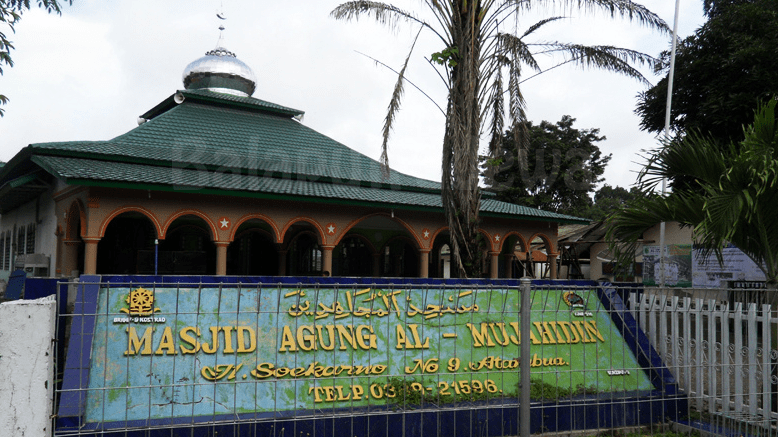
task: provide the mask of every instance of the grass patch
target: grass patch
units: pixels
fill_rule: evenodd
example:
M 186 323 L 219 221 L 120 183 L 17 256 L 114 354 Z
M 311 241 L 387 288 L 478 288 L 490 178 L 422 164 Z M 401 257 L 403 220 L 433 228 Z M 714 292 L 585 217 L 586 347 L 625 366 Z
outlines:
M 530 400 L 549 400 L 558 401 L 562 399 L 568 399 L 577 396 L 595 394 L 600 393 L 595 386 L 585 386 L 580 384 L 573 388 L 556 386 L 539 379 L 532 379 L 530 386 Z M 517 386 L 518 396 L 521 396 L 520 382 Z

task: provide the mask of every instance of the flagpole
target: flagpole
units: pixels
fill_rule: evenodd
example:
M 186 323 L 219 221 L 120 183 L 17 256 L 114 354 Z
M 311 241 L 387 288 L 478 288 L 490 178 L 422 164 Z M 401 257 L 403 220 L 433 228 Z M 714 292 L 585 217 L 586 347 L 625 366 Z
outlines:
M 677 32 L 679 17 L 679 10 L 680 0 L 676 0 L 675 5 L 675 10 L 673 31 L 672 38 L 672 45 L 670 61 L 670 69 L 668 79 L 664 133 L 665 140 L 670 141 L 670 125 L 671 113 L 672 95 L 674 76 L 675 61 L 677 45 Z M 666 224 L 663 220 L 660 224 L 660 239 L 659 246 L 660 258 L 660 270 L 659 281 L 662 288 L 665 286 L 665 235 Z M 667 189 L 667 182 L 666 177 L 662 177 L 662 196 L 665 197 Z

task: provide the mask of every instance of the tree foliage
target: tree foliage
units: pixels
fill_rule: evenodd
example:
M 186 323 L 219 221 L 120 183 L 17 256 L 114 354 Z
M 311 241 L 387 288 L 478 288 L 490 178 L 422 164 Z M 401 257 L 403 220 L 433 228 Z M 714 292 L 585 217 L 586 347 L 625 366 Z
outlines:
M 587 214 L 592 206 L 591 194 L 595 192 L 596 184 L 602 181 L 601 177 L 611 156 L 603 156 L 596 143 L 606 138 L 599 135 L 599 129 L 577 129 L 573 127 L 574 119 L 566 114 L 562 119 L 554 124 L 544 121 L 537 125 L 527 122 L 529 146 L 526 150 L 519 150 L 511 132 L 505 134 L 503 147 L 500 153 L 498 166 L 495 172 L 489 172 L 490 166 L 486 165 L 485 182 L 488 188 L 496 192 L 499 200 L 537 208 L 549 211 L 583 217 Z
M 666 23 L 646 8 L 630 0 L 423 0 L 421 12 L 407 11 L 391 4 L 372 1 L 351 1 L 338 6 L 331 14 L 337 19 L 349 20 L 367 17 L 392 28 L 405 23 L 419 27 L 419 32 L 428 31 L 439 40 L 440 51 L 432 55 L 431 65 L 435 66 L 448 91 L 445 113 L 446 121 L 442 152 L 442 202 L 448 224 L 455 264 L 462 275 L 469 276 L 478 274 L 480 269 L 479 228 L 480 199 L 478 154 L 481 133 L 487 132 L 491 138 L 489 145 L 490 155 L 495 158 L 503 143 L 506 117 L 515 143 L 526 149 L 524 100 L 519 85 L 524 67 L 536 72 L 542 70 L 535 57 L 539 54 L 561 56 L 560 63 L 570 62 L 575 65 L 599 68 L 646 80 L 632 65 L 641 64 L 655 65 L 652 57 L 632 50 L 608 46 L 586 46 L 557 41 L 533 43 L 531 39 L 536 31 L 563 18 L 559 16 L 550 16 L 530 26 L 522 34 L 517 27 L 521 16 L 532 10 L 560 10 L 576 8 L 585 12 L 603 10 L 612 17 L 624 17 L 650 27 L 667 31 Z M 414 44 L 399 72 L 384 124 L 382 159 L 383 168 L 388 172 L 387 143 L 403 93 L 406 71 L 413 53 Z
M 751 122 L 752 110 L 757 104 L 778 94 L 778 4 L 775 0 L 706 0 L 704 5 L 708 21 L 693 34 L 679 43 L 676 56 L 671 117 L 671 126 L 676 135 L 697 129 L 726 144 L 742 137 L 742 126 Z M 641 118 L 641 128 L 659 134 L 664 128 L 669 65 L 669 52 L 662 53 L 665 76 L 657 85 L 639 95 L 636 112 Z
M 614 213 L 622 208 L 635 198 L 641 195 L 640 190 L 636 187 L 632 187 L 628 190 L 620 186 L 612 187 L 606 184 L 594 193 L 594 204 L 582 216 L 590 219 L 594 221 L 604 220 Z
M 0 75 L 3 75 L 3 64 L 13 68 L 13 61 L 9 53 L 14 49 L 12 41 L 8 39 L 7 31 L 15 32 L 15 27 L 20 20 L 23 13 L 31 8 L 31 0 L 0 0 Z M 37 0 L 37 6 L 48 11 L 46 12 L 61 14 L 61 3 L 57 0 Z M 8 98 L 0 93 L 0 105 L 7 104 Z M 72 0 L 63 0 L 62 3 L 72 4 Z M 4 110 L 0 107 L 0 116 L 4 116 Z
M 710 136 L 692 132 L 679 141 L 669 143 L 649 155 L 647 164 L 638 177 L 639 186 L 642 193 L 609 220 L 608 240 L 613 242 L 611 249 L 620 254 L 621 262 L 630 262 L 641 234 L 650 227 L 663 221 L 677 221 L 683 226 L 693 227 L 696 242 L 722 259 L 722 247 L 731 242 L 762 268 L 768 280 L 774 287 L 778 278 L 778 205 L 778 130 L 775 108 L 777 102 L 773 100 L 758 109 L 751 125 L 744 129 L 745 137 L 737 142 L 732 142 L 723 147 Z M 679 186 L 666 196 L 653 194 L 663 177 L 672 178 L 680 177 L 689 182 L 684 186 Z

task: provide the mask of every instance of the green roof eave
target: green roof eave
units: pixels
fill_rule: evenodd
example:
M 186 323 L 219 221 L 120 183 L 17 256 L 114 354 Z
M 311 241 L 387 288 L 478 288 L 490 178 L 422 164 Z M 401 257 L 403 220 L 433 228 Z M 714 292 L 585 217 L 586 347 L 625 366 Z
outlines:
M 237 197 L 270 200 L 279 200 L 316 203 L 324 203 L 332 205 L 359 206 L 374 208 L 383 208 L 399 210 L 427 212 L 443 213 L 443 207 L 400 204 L 388 202 L 359 200 L 284 194 L 238 190 L 229 190 L 191 186 L 172 186 L 164 184 L 139 183 L 116 181 L 105 181 L 76 178 L 67 178 L 66 183 L 75 185 L 114 188 L 158 191 L 162 192 L 193 193 L 207 195 Z M 566 218 L 522 215 L 498 213 L 486 211 L 479 212 L 482 217 L 519 219 L 527 221 L 535 221 L 571 224 L 588 224 L 589 220 L 572 217 Z
M 13 172 L 16 169 L 25 161 L 29 159 L 32 154 L 31 146 L 27 146 L 17 153 L 13 158 L 3 165 L 0 169 L 0 181 L 6 180 Z
M 358 180 L 342 180 L 337 178 L 325 176 L 314 176 L 303 173 L 248 169 L 239 167 L 227 167 L 223 165 L 216 165 L 182 162 L 173 162 L 113 154 L 100 155 L 95 153 L 60 149 L 37 149 L 31 159 L 34 163 L 43 167 L 51 174 L 56 174 L 56 171 L 47 166 L 42 160 L 36 159 L 36 155 L 58 157 L 66 157 L 87 159 L 109 163 L 124 163 L 166 168 L 172 167 L 177 168 L 187 168 L 193 166 L 206 171 L 217 171 L 242 174 L 247 173 L 258 176 L 277 179 L 285 179 L 305 181 L 313 181 L 330 184 L 353 186 L 431 194 L 440 194 L 440 189 L 421 187 L 410 185 L 394 183 L 379 183 L 374 181 Z
M 549 217 L 537 216 L 521 215 L 521 220 L 532 221 L 553 222 L 563 224 L 590 224 L 592 220 L 573 217 L 566 218 L 558 217 Z M 502 218 L 510 218 L 515 219 L 517 215 L 513 214 L 500 213 L 487 211 L 482 211 L 478 213 L 481 217 Z
M 79 158 L 112 163 L 116 162 L 161 167 L 188 168 L 193 166 L 208 171 L 214 171 L 244 173 L 248 173 L 270 178 L 300 180 L 305 181 L 315 180 L 317 182 L 393 190 L 399 190 L 417 193 L 439 194 L 441 189 L 414 186 L 406 184 L 370 181 L 353 179 L 345 180 L 338 178 L 326 176 L 315 176 L 305 173 L 250 169 L 239 167 L 230 167 L 223 165 L 207 164 L 184 162 L 174 162 L 156 159 L 144 158 L 124 155 L 108 154 L 100 154 L 93 152 L 85 152 L 76 150 L 40 148 L 34 150 L 34 154 L 30 154 L 33 162 L 45 168 L 40 160 L 34 159 L 36 155 L 45 156 Z M 35 147 L 34 143 L 31 147 Z
M 39 154 L 32 157 L 30 161 L 47 172 L 72 184 L 93 186 L 120 187 L 131 189 L 149 189 L 180 192 L 188 191 L 204 194 L 320 202 L 342 205 L 380 207 L 442 212 L 440 201 L 440 190 L 420 189 L 410 190 L 400 186 L 375 183 L 359 183 L 352 180 L 336 180 L 320 177 L 293 177 L 288 173 L 274 173 L 269 171 L 248 173 L 241 172 L 208 171 L 198 167 L 185 166 L 155 165 L 124 163 L 108 160 L 88 159 Z M 589 223 L 585 219 L 498 201 L 485 195 L 482 201 L 480 214 L 484 217 L 504 218 L 563 223 Z
M 16 188 L 26 184 L 33 181 L 37 179 L 37 173 L 33 172 L 22 176 L 12 180 L 8 182 L 9 188 Z
M 223 196 L 250 198 L 270 200 L 281 200 L 354 206 L 377 207 L 383 207 L 391 209 L 443 213 L 442 207 L 435 207 L 398 204 L 394 203 L 346 199 L 327 198 L 273 193 L 238 190 L 228 190 L 190 186 L 172 186 L 164 184 L 138 183 L 115 181 L 102 181 L 89 179 L 67 178 L 66 182 L 72 185 L 91 186 L 95 187 L 149 190 L 165 192 L 188 193 Z
M 139 117 L 146 120 L 150 120 L 189 99 L 193 101 L 202 102 L 223 106 L 277 114 L 292 118 L 300 117 L 304 115 L 304 111 L 299 110 L 268 102 L 250 97 L 241 97 L 204 90 L 179 90 Z M 183 99 L 178 102 L 177 99 Z

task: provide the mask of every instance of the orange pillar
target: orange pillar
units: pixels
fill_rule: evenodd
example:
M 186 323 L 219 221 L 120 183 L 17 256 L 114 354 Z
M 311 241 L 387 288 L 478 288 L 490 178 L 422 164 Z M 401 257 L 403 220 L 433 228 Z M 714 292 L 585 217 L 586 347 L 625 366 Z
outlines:
M 328 273 L 330 277 L 333 275 L 332 268 L 332 258 L 333 250 L 336 246 L 321 246 L 322 250 L 322 270 Z
M 228 245 L 229 247 L 229 242 L 225 242 L 219 241 L 220 242 L 215 242 L 217 251 L 216 255 L 216 275 L 221 276 L 226 275 L 227 251 Z
M 89 275 L 96 275 L 96 265 L 98 244 L 101 238 L 84 238 L 85 245 L 84 274 Z
M 558 254 L 549 254 L 548 257 L 548 261 L 550 264 L 550 279 L 557 279 L 557 260 Z
M 429 258 L 430 250 L 421 250 L 419 260 L 420 263 L 419 268 L 419 278 L 429 278 Z
M 499 272 L 499 254 L 501 253 L 494 251 L 496 252 L 489 252 L 490 258 L 490 279 L 497 279 Z
M 61 256 L 61 261 L 57 260 L 60 265 L 59 271 L 60 269 L 61 276 L 69 277 L 73 271 L 77 269 L 78 263 L 77 257 L 78 255 L 78 246 L 83 243 L 80 240 L 76 241 L 63 241 L 63 248 Z

